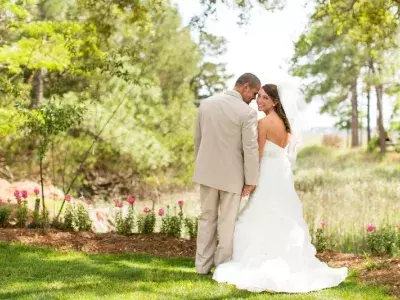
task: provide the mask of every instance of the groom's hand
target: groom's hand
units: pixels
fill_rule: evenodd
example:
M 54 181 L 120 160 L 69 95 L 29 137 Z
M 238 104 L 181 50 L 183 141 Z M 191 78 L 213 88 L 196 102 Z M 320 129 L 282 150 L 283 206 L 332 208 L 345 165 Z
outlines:
M 242 197 L 246 197 L 250 195 L 254 190 L 256 186 L 254 185 L 246 185 L 243 187 L 242 196 Z

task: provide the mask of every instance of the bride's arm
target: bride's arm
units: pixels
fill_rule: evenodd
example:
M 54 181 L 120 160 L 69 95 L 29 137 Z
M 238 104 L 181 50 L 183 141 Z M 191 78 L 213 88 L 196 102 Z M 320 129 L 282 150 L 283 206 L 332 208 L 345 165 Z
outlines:
M 265 117 L 258 121 L 258 137 L 259 153 L 260 161 L 263 153 L 263 151 L 267 137 L 267 121 Z

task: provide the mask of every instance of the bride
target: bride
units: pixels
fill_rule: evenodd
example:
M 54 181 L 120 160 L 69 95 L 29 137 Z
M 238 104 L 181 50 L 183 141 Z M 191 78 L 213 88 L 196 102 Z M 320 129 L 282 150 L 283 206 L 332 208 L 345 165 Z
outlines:
M 269 291 L 293 293 L 305 293 L 339 285 L 347 277 L 347 268 L 332 268 L 315 258 L 316 250 L 312 244 L 307 225 L 304 220 L 301 203 L 295 191 L 289 153 L 294 146 L 291 140 L 291 126 L 283 108 L 276 85 L 266 84 L 260 89 L 257 99 L 258 110 L 265 113 L 266 117 L 260 119 L 258 127 L 259 133 L 258 140 L 261 159 L 260 164 L 260 179 L 257 187 L 237 220 L 235 228 L 232 260 L 217 266 L 213 276 L 214 281 L 234 284 L 238 288 L 254 292 Z M 244 194 L 252 192 L 247 190 Z

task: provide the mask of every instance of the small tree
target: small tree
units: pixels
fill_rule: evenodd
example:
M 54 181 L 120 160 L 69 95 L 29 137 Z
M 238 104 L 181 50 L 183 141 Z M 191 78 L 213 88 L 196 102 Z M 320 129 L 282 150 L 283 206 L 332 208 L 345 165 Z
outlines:
M 51 101 L 46 101 L 36 109 L 31 110 L 19 104 L 16 106 L 18 111 L 23 120 L 20 126 L 20 128 L 27 137 L 33 140 L 33 144 L 37 146 L 40 171 L 41 194 L 42 202 L 42 209 L 43 217 L 45 217 L 46 211 L 43 182 L 43 161 L 46 155 L 49 145 L 54 137 L 66 131 L 70 128 L 79 124 L 82 120 L 84 109 L 83 107 L 76 105 L 55 103 Z

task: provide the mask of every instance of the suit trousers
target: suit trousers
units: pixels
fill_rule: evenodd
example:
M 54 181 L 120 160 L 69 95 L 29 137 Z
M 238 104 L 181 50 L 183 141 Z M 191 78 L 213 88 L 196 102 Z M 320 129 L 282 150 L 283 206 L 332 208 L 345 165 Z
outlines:
M 236 220 L 240 206 L 241 194 L 234 193 L 223 191 L 204 185 L 200 185 L 201 214 L 198 223 L 197 247 L 196 252 L 196 269 L 198 273 L 205 274 L 210 271 L 214 263 L 216 266 L 231 259 L 233 248 L 233 241 L 234 229 Z M 217 232 L 218 234 L 218 247 L 217 244 Z

